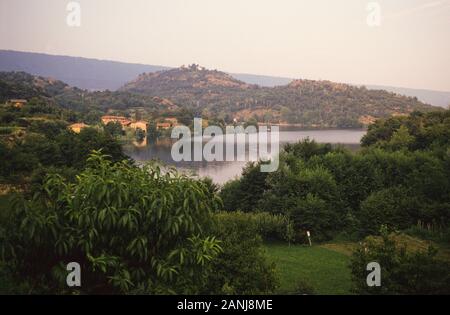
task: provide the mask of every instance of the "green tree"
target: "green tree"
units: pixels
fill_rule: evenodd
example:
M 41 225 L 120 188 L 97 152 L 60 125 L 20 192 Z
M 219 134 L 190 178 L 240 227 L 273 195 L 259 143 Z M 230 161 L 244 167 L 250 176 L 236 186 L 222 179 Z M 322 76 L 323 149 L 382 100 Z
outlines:
M 387 226 L 393 230 L 398 230 L 407 228 L 416 223 L 414 218 L 417 218 L 418 200 L 413 196 L 403 187 L 391 187 L 373 193 L 365 200 L 361 204 L 361 209 L 360 218 L 362 225 L 362 230 L 365 235 L 372 234 L 376 234 L 383 225 Z
M 162 173 L 159 167 L 148 165 L 142 168 L 132 166 L 126 161 L 113 164 L 97 152 L 89 157 L 87 169 L 79 174 L 75 183 L 68 183 L 59 175 L 49 176 L 41 191 L 32 198 L 17 200 L 7 224 L 0 235 L 2 259 L 10 269 L 33 287 L 33 292 L 50 293 L 66 293 L 65 280 L 66 276 L 65 265 L 73 260 L 81 265 L 84 285 L 79 290 L 84 293 L 196 293 L 204 286 L 209 264 L 221 250 L 218 241 L 205 231 L 211 224 L 211 212 L 219 207 L 217 198 L 211 198 L 208 188 L 204 184 L 172 171 Z
M 278 283 L 278 280 L 275 273 L 275 265 L 269 262 L 264 250 L 261 237 L 258 232 L 257 222 L 252 219 L 252 214 L 237 212 L 221 212 L 216 215 L 215 233 L 222 242 L 221 247 L 224 249 L 212 263 L 212 269 L 207 280 L 206 293 L 211 294 L 266 294 L 273 293 Z
M 110 122 L 104 126 L 104 130 L 110 135 L 114 137 L 118 137 L 123 135 L 123 130 L 122 125 L 118 122 Z
M 394 150 L 406 149 L 406 150 L 414 143 L 415 139 L 413 136 L 411 136 L 409 132 L 407 127 L 402 125 L 399 129 L 394 132 L 390 140 L 387 144 L 387 147 L 390 148 Z
M 147 136 L 148 136 L 150 140 L 154 140 L 158 138 L 160 135 L 160 133 L 157 128 L 156 123 L 152 121 L 153 122 L 149 122 L 147 132 Z
M 225 209 L 229 211 L 241 210 L 242 211 L 247 212 L 255 210 L 259 207 L 259 203 L 266 188 L 265 179 L 266 181 L 267 173 L 260 172 L 260 164 L 251 162 L 245 166 L 242 173 L 242 177 L 238 180 L 231 181 L 224 185 L 220 193 L 224 203 Z

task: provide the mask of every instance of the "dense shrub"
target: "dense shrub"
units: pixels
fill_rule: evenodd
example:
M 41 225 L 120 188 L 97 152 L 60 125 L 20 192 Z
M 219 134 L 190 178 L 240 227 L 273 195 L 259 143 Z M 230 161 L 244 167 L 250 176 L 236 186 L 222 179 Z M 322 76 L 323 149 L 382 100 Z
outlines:
M 384 225 L 393 230 L 398 230 L 407 228 L 414 224 L 418 207 L 418 200 L 413 196 L 409 195 L 407 190 L 402 187 L 395 187 L 377 191 L 375 192 L 362 202 L 360 216 L 362 221 L 361 224 L 361 228 L 364 234 L 375 234 L 379 231 L 380 227 Z
M 212 260 L 212 269 L 207 280 L 207 289 L 205 293 L 218 294 L 267 294 L 275 291 L 277 284 L 277 279 L 275 273 L 275 265 L 267 260 L 261 237 L 258 232 L 257 222 L 251 215 L 240 212 L 221 212 L 215 216 L 217 221 L 216 223 L 215 234 L 222 242 L 220 246 L 223 250 L 216 259 Z
M 351 267 L 354 286 L 354 292 L 360 294 L 450 294 L 450 262 L 436 259 L 436 251 L 431 246 L 427 251 L 409 252 L 406 247 L 400 247 L 393 238 L 383 231 L 381 240 L 370 238 L 365 241 L 353 254 L 351 262 Z M 378 262 L 381 267 L 381 286 L 377 287 L 369 287 L 366 282 L 368 272 L 365 267 L 371 262 Z
M 286 215 L 275 214 L 271 214 L 266 212 L 258 212 L 254 213 L 249 213 L 249 217 L 255 222 L 258 232 L 264 240 L 273 240 L 288 241 L 293 240 L 294 236 L 289 233 L 293 233 L 290 231 L 292 222 Z

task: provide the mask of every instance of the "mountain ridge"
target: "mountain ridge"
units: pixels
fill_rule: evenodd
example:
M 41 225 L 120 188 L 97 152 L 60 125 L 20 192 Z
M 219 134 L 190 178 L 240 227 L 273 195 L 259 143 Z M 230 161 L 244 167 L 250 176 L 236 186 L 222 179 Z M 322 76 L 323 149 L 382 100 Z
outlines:
M 116 90 L 142 73 L 173 69 L 172 67 L 115 61 L 80 57 L 57 55 L 53 55 L 42 53 L 17 51 L 11 50 L 0 50 L 0 71 L 23 71 L 34 75 L 54 78 L 76 87 L 89 90 Z M 422 89 L 416 89 L 378 85 L 364 85 L 369 89 L 381 89 L 412 97 L 416 97 L 423 102 L 436 106 L 447 107 L 450 103 L 450 91 L 438 91 Z M 263 87 L 271 87 L 289 84 L 294 79 L 290 78 L 256 74 L 240 73 L 230 74 L 237 79 L 249 84 L 257 84 Z M 361 84 L 351 84 L 349 85 L 364 86 Z
M 425 112 L 435 110 L 435 107 L 421 103 L 417 99 L 403 96 L 381 90 L 369 90 L 364 87 L 360 87 L 328 81 L 296 80 L 285 86 L 269 87 L 262 87 L 245 83 L 224 72 L 204 68 L 197 65 L 142 74 L 116 91 L 97 91 L 91 92 L 72 87 L 61 81 L 34 76 L 23 72 L 0 72 L 0 101 L 5 101 L 10 98 L 19 98 L 46 97 L 64 108 L 89 112 L 93 110 L 107 112 L 111 110 L 128 111 L 140 108 L 152 116 L 171 115 L 191 113 L 192 117 L 201 117 L 221 123 L 229 123 L 236 119 L 243 122 L 253 122 L 281 124 L 294 124 L 305 127 L 321 127 L 358 128 L 370 124 L 379 118 L 387 118 L 392 116 L 405 115 L 417 110 Z
M 209 70 L 193 63 L 193 65 L 152 73 L 143 73 L 136 79 L 125 84 L 118 91 L 166 98 L 183 107 L 190 108 L 205 115 L 215 117 L 224 117 L 230 114 L 245 121 L 253 119 L 259 122 L 269 122 L 299 124 L 306 126 L 341 127 L 350 128 L 368 124 L 379 118 L 384 118 L 397 115 L 406 115 L 416 110 L 429 111 L 435 107 L 423 103 L 414 98 L 404 96 L 381 90 L 372 90 L 362 87 L 341 83 L 300 79 L 294 80 L 287 85 L 272 87 L 264 87 L 248 84 L 233 77 L 227 73 L 216 70 Z

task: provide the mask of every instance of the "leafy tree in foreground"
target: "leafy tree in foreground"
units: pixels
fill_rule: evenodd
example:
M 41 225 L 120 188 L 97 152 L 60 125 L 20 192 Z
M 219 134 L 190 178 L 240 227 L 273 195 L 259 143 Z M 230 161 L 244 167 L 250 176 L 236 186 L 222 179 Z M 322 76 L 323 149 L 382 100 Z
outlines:
M 7 263 L 10 270 L 28 283 L 33 293 L 67 293 L 65 267 L 70 262 L 77 262 L 81 265 L 82 281 L 81 293 L 196 293 L 202 287 L 207 276 L 209 263 L 221 250 L 219 242 L 208 234 L 204 227 L 211 225 L 211 212 L 218 208 L 219 200 L 212 197 L 208 189 L 203 183 L 178 174 L 173 170 L 162 173 L 158 166 L 135 167 L 125 161 L 114 164 L 98 153 L 89 156 L 87 169 L 78 176 L 75 183 L 68 183 L 59 175 L 50 176 L 45 182 L 42 191 L 29 200 L 17 200 L 13 212 L 0 236 L 2 260 Z

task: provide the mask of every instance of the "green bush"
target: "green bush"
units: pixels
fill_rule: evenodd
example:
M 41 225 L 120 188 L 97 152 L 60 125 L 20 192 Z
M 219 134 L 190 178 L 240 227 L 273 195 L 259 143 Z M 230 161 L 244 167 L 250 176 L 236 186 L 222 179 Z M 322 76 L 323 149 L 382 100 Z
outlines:
M 450 262 L 436 259 L 436 250 L 431 247 L 426 251 L 408 252 L 406 247 L 400 247 L 393 238 L 392 236 L 388 236 L 387 232 L 382 232 L 382 240 L 368 238 L 353 254 L 351 261 L 351 266 L 353 282 L 354 286 L 353 291 L 359 294 L 450 294 Z M 371 287 L 367 286 L 366 279 L 368 273 L 366 267 L 369 262 L 378 262 L 381 267 L 381 286 L 377 287 Z
M 270 240 L 289 241 L 289 226 L 291 222 L 287 216 L 278 214 L 278 215 L 265 212 L 258 212 L 254 213 L 249 213 L 249 218 L 255 222 L 258 232 L 264 240 Z
M 382 225 L 386 225 L 390 230 L 398 230 L 407 228 L 414 224 L 414 218 L 418 216 L 416 214 L 419 204 L 416 198 L 409 195 L 407 190 L 402 187 L 394 187 L 374 192 L 368 198 L 362 202 L 360 215 L 362 223 L 362 231 L 364 235 L 376 234 Z
M 257 221 L 249 214 L 238 212 L 222 212 L 215 215 L 216 220 L 215 231 L 215 235 L 222 241 L 221 246 L 223 250 L 216 259 L 212 260 L 212 269 L 207 280 L 207 290 L 203 293 L 214 294 L 264 294 L 273 293 L 276 288 L 278 281 L 276 277 L 274 264 L 268 262 L 261 238 L 258 232 Z
M 428 240 L 450 244 L 450 227 L 443 227 L 436 224 L 431 224 L 426 226 L 419 222 L 418 224 L 411 227 L 403 231 L 405 233 L 412 236 L 422 238 L 420 239 Z

